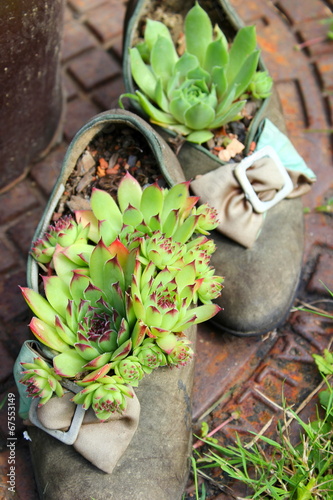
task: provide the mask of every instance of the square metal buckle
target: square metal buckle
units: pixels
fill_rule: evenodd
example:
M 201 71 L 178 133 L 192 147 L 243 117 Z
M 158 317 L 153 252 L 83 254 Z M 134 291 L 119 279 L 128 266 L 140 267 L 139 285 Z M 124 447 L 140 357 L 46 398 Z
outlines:
M 287 196 L 294 188 L 292 181 L 286 169 L 282 163 L 275 150 L 270 146 L 266 146 L 242 160 L 234 169 L 234 174 L 245 194 L 246 199 L 250 202 L 256 212 L 263 213 L 275 205 Z M 284 180 L 284 185 L 276 194 L 272 200 L 266 201 L 261 201 L 252 186 L 246 174 L 246 170 L 253 165 L 254 162 L 266 156 L 271 158 L 274 162 L 276 167 L 281 174 Z
M 36 426 L 55 438 L 68 445 L 72 445 L 76 440 L 80 430 L 86 410 L 84 409 L 82 405 L 77 405 L 74 413 L 70 427 L 67 431 L 63 431 L 55 429 L 50 429 L 46 427 L 40 422 L 37 411 L 40 398 L 36 398 L 32 400 L 31 405 L 29 411 L 29 420 Z M 66 381 L 63 385 L 67 388 L 76 393 L 80 391 L 79 387 L 69 381 Z

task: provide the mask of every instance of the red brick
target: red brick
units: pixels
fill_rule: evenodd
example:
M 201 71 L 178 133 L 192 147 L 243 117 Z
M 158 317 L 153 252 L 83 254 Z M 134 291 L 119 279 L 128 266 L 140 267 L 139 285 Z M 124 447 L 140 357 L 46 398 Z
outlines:
M 333 255 L 328 253 L 323 254 L 319 255 L 315 270 L 307 287 L 309 291 L 322 294 L 329 295 L 329 293 L 325 287 L 326 287 L 333 292 Z
M 68 0 L 68 3 L 76 10 L 80 12 L 84 12 L 88 10 L 96 7 L 106 2 L 104 1 L 106 0 Z
M 121 71 L 121 66 L 113 57 L 101 49 L 93 49 L 77 58 L 69 64 L 69 71 L 84 89 L 88 90 L 92 89 L 95 85 L 103 83 L 107 80 L 119 75 Z
M 63 83 L 67 100 L 69 101 L 78 96 L 78 92 L 77 85 L 70 76 L 66 73 L 64 73 L 63 78 Z
M 46 195 L 50 195 L 51 192 L 58 177 L 67 148 L 67 143 L 63 142 L 63 143 L 59 145 L 44 159 L 34 165 L 31 171 L 31 176 L 35 181 L 42 189 Z
M 29 186 L 29 182 L 25 180 L 15 186 L 8 192 L 0 196 L 1 209 L 0 214 L 0 224 L 3 224 L 12 220 L 16 217 L 37 206 L 39 203 L 35 194 Z
M 123 5 L 118 3 L 116 4 L 112 2 L 101 5 L 87 14 L 87 22 L 91 29 L 95 32 L 102 42 L 106 42 L 113 38 L 122 34 L 125 13 L 125 9 Z
M 38 497 L 37 487 L 35 482 L 28 441 L 25 440 L 18 443 L 16 454 L 16 462 L 17 468 L 20 472 L 19 476 L 19 480 L 17 483 L 17 491 L 20 500 L 36 500 Z
M 1 346 L 0 355 L 0 383 L 7 379 L 11 376 L 13 369 L 14 362 L 15 360 L 4 345 Z
M 64 12 L 64 23 L 66 23 L 72 20 L 73 18 L 73 14 L 71 10 L 68 6 L 66 6 Z
M 100 111 L 98 108 L 88 101 L 78 100 L 80 99 L 76 99 L 68 103 L 67 108 L 67 114 L 66 121 L 64 127 L 64 132 L 67 140 L 71 140 L 79 129 L 89 120 Z
M 286 14 L 293 24 L 300 23 L 310 20 L 316 19 L 320 19 L 331 16 L 330 9 L 321 2 L 310 0 L 293 0 L 291 3 L 290 0 L 280 0 L 279 5 L 280 9 Z
M 2 273 L 13 267 L 16 263 L 18 258 L 18 255 L 15 250 L 12 249 L 8 243 L 5 243 L 1 238 L 0 243 L 0 273 Z
M 122 78 L 120 77 L 103 86 L 98 88 L 92 95 L 93 100 L 103 109 L 106 110 L 111 108 L 115 108 L 119 107 L 118 100 L 120 95 L 125 92 L 124 84 Z
M 326 24 L 319 23 L 318 21 L 308 22 L 309 23 L 301 24 L 298 28 L 299 34 L 304 42 L 313 42 L 305 49 L 301 49 L 307 51 L 312 56 L 319 56 L 332 53 L 332 42 L 326 39 L 327 28 Z
M 325 90 L 332 90 L 333 86 L 333 56 L 332 51 L 329 55 L 322 57 L 316 61 L 316 65 L 321 76 L 321 78 L 323 82 Z
M 62 60 L 65 61 L 72 57 L 77 55 L 96 46 L 96 42 L 94 38 L 88 30 L 81 24 L 78 21 L 74 20 L 73 21 L 66 23 L 64 29 L 62 52 Z
M 26 280 L 25 268 L 18 266 L 18 270 L 5 276 L 3 280 L 0 281 L 0 317 L 5 321 L 10 321 L 25 311 L 27 307 L 22 296 L 19 286 L 25 286 Z
M 14 225 L 9 228 L 7 232 L 9 238 L 14 242 L 16 246 L 22 253 L 25 260 L 31 247 L 31 242 L 35 232 L 36 228 L 41 217 L 43 212 L 43 207 L 41 206 L 34 210 L 27 212 L 26 217 L 22 218 Z
M 112 44 L 110 47 L 111 50 L 116 56 L 119 60 L 120 61 L 122 60 L 123 48 L 123 41 L 122 37 L 118 37 L 117 39 L 113 40 L 112 39 Z

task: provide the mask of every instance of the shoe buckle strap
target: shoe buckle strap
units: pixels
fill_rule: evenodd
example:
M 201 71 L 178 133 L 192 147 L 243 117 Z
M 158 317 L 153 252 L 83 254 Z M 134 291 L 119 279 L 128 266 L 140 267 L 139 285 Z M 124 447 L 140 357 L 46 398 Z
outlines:
M 263 213 L 274 206 L 291 193 L 294 188 L 293 183 L 287 171 L 276 152 L 272 147 L 268 145 L 257 151 L 245 158 L 235 167 L 234 172 L 235 177 L 243 190 L 246 198 L 251 204 L 254 210 L 258 213 Z M 277 168 L 283 179 L 284 184 L 271 200 L 267 201 L 261 201 L 250 182 L 246 174 L 246 170 L 252 166 L 256 161 L 265 157 L 270 157 L 274 162 L 274 166 Z
M 86 411 L 83 407 L 83 405 L 77 405 L 69 428 L 66 432 L 58 429 L 51 429 L 44 426 L 41 422 L 38 416 L 38 405 L 41 398 L 36 398 L 32 400 L 31 405 L 29 411 L 29 419 L 34 425 L 65 444 L 70 445 L 74 444 L 78 436 Z M 81 389 L 73 383 L 69 381 L 62 381 L 65 383 L 61 384 L 72 392 L 75 393 L 79 392 Z

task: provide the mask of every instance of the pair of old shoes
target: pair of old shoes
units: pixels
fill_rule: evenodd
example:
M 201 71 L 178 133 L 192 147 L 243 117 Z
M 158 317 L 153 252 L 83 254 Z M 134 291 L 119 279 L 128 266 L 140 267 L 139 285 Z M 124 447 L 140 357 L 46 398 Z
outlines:
M 224 164 L 202 147 L 187 143 L 182 146 L 177 158 L 163 138 L 169 138 L 167 131 L 154 128 L 144 119 L 128 111 L 112 110 L 96 116 L 79 131 L 68 148 L 59 178 L 35 235 L 34 241 L 43 234 L 62 195 L 66 181 L 72 173 L 80 156 L 92 139 L 111 124 L 118 124 L 135 129 L 148 145 L 159 167 L 161 175 L 169 186 L 187 180 L 192 181 L 192 191 L 204 201 L 214 205 L 220 215 L 220 227 L 212 234 L 217 248 L 212 260 L 213 267 L 225 277 L 223 294 L 217 300 L 222 309 L 213 321 L 220 330 L 242 336 L 259 335 L 274 329 L 286 319 L 293 301 L 301 273 L 303 246 L 303 216 L 300 196 L 314 180 L 312 172 L 306 167 L 284 134 L 283 120 L 277 99 L 274 93 L 258 111 L 250 133 L 256 140 L 258 147 L 249 165 L 240 162 L 235 171 L 235 164 Z M 139 423 L 133 438 L 110 475 L 101 471 L 76 452 L 74 448 L 58 441 L 36 427 L 29 428 L 32 455 L 40 497 L 44 500 L 117 500 L 180 500 L 188 477 L 191 435 L 191 389 L 193 378 L 193 363 L 181 369 L 160 369 L 146 377 L 136 392 L 141 408 Z M 129 4 L 126 25 L 124 72 L 125 82 L 129 93 L 135 91 L 126 54 L 148 9 L 155 5 L 154 1 L 140 0 Z M 220 0 L 210 14 L 216 23 L 225 18 L 235 32 L 241 24 L 227 2 Z M 194 2 L 172 2 L 168 0 L 160 5 L 159 9 L 166 13 L 178 5 L 178 15 L 184 15 Z M 28 285 L 38 290 L 38 272 L 36 263 L 30 258 L 28 266 Z M 284 188 L 282 199 L 268 209 L 266 203 L 277 199 Z M 282 171 L 285 166 L 289 174 L 286 179 Z M 195 331 L 190 334 L 195 344 Z M 254 208 L 259 201 L 259 212 Z

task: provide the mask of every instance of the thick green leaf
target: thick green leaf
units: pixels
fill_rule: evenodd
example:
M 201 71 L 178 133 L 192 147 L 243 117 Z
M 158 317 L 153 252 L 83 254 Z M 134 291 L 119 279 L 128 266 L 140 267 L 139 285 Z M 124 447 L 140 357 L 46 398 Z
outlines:
M 180 93 L 179 95 L 171 100 L 169 106 L 170 112 L 175 118 L 178 122 L 183 123 L 184 123 L 185 118 L 184 117 L 185 113 L 191 106 L 191 105 L 185 97 Z
M 172 125 L 176 124 L 176 122 L 172 115 L 164 112 L 155 107 L 154 105 L 149 102 L 145 95 L 138 91 L 136 91 L 136 95 L 142 108 L 148 115 L 152 120 L 152 121 L 160 124 L 164 124 L 168 129 L 168 125 Z
M 78 305 L 83 297 L 83 293 L 86 289 L 88 286 L 90 282 L 88 277 L 78 273 L 74 272 L 73 271 L 73 276 L 70 283 L 70 288 L 71 296 L 76 304 Z
M 127 172 L 121 181 L 118 188 L 117 196 L 118 202 L 122 212 L 123 212 L 127 209 L 129 205 L 138 209 L 140 206 L 142 191 L 141 187 L 137 180 Z
M 243 28 L 238 31 L 233 42 L 229 52 L 229 62 L 227 70 L 227 79 L 229 83 L 233 81 L 246 59 L 256 48 L 256 33 L 255 26 L 249 26 Z
M 98 242 L 99 238 L 98 225 L 98 221 L 91 210 L 81 210 L 75 212 L 76 221 L 81 223 L 84 227 L 88 225 L 89 225 L 89 230 L 88 235 L 89 239 L 96 243 Z
M 123 218 L 124 222 L 127 226 L 131 226 L 136 227 L 142 222 L 142 215 L 140 211 L 135 208 L 131 207 L 129 207 L 124 211 Z
M 164 23 L 150 19 L 147 19 L 147 21 L 144 36 L 145 41 L 147 44 L 151 52 L 159 36 L 165 37 L 170 41 L 172 41 L 171 35 L 168 29 Z
M 189 186 L 187 182 L 183 182 L 173 186 L 167 193 L 164 200 L 164 204 L 163 209 L 161 215 L 162 227 L 168 216 L 171 211 L 180 209 L 186 202 L 186 200 L 189 195 Z
M 193 69 L 188 72 L 187 78 L 191 80 L 197 80 L 197 84 L 200 82 L 205 83 L 205 86 L 210 85 L 211 79 L 211 75 L 201 67 L 198 67 Z M 207 86 L 205 90 L 205 91 L 209 93 L 209 89 Z
M 104 285 L 104 266 L 106 262 L 110 260 L 113 256 L 102 240 L 96 245 L 94 250 L 91 255 L 90 264 L 90 273 L 91 279 L 93 284 L 102 290 Z
M 77 339 L 76 333 L 75 333 L 66 325 L 64 321 L 63 321 L 58 317 L 56 318 L 55 327 L 56 331 L 61 339 L 66 343 L 69 345 L 73 346 Z
M 168 82 L 167 87 L 166 94 L 167 92 L 167 98 L 170 100 L 172 97 L 175 91 L 177 91 L 178 88 L 181 82 L 180 72 L 177 72 L 170 78 Z
M 221 116 L 221 115 L 226 113 L 235 99 L 236 92 L 237 90 L 237 86 L 233 86 L 235 87 L 229 87 L 228 91 L 227 92 L 220 101 L 216 109 L 216 117 Z
M 202 102 L 198 102 L 193 106 L 188 109 L 185 113 L 185 125 L 192 129 L 197 130 L 201 130 L 207 128 L 211 128 L 210 123 L 214 120 L 215 116 L 215 112 L 213 108 Z
M 67 303 L 71 296 L 68 285 L 58 276 L 50 276 L 48 277 L 43 277 L 44 288 L 46 297 L 51 306 L 53 307 L 62 318 L 64 318 L 66 314 Z
M 217 116 L 215 120 L 211 123 L 211 127 L 212 129 L 221 127 L 222 126 L 231 121 L 235 120 L 239 118 L 239 114 L 244 107 L 246 103 L 245 99 L 242 101 L 238 101 L 231 106 L 227 112 L 221 115 Z
M 94 247 L 95 246 L 87 244 L 81 243 L 75 243 L 63 249 L 62 253 L 77 266 L 83 267 L 89 264 L 90 255 Z
M 163 36 L 159 36 L 151 51 L 151 66 L 153 71 L 156 79 L 162 79 L 163 88 L 166 89 L 167 83 L 169 79 L 173 74 L 174 67 L 178 59 L 178 56 L 175 49 L 173 42 Z
M 210 43 L 207 48 L 204 65 L 204 69 L 211 74 L 215 67 L 223 67 L 227 65 L 229 60 L 228 50 L 226 48 L 221 38 Z
M 187 285 L 191 285 L 195 282 L 196 274 L 195 264 L 192 262 L 183 267 L 177 274 L 175 278 L 180 293 Z
M 29 325 L 30 329 L 37 339 L 45 345 L 59 352 L 66 351 L 70 346 L 60 338 L 55 328 L 45 322 L 37 317 L 33 317 Z
M 158 105 L 161 109 L 167 113 L 169 112 L 169 103 L 164 91 L 163 88 L 162 80 L 158 79 L 155 90 L 154 99 L 154 100 Z
M 198 59 L 195 55 L 191 54 L 186 51 L 179 59 L 176 63 L 175 65 L 174 72 L 179 74 L 180 78 L 187 77 L 189 71 L 190 71 L 198 67 L 199 63 Z
M 105 191 L 97 189 L 93 189 L 91 197 L 91 206 L 94 214 L 99 221 L 105 220 L 109 221 L 116 232 L 119 233 L 123 225 L 122 216 L 118 206 L 110 194 Z
M 86 342 L 76 342 L 74 346 L 75 349 L 79 354 L 86 362 L 94 360 L 95 358 L 99 356 L 100 352 L 94 347 L 88 343 Z
M 143 191 L 141 200 L 140 209 L 146 223 L 149 224 L 152 216 L 159 214 L 163 206 L 163 193 L 161 189 L 158 185 L 151 185 L 146 187 Z
M 157 81 L 153 73 L 149 67 L 145 64 L 137 48 L 130 48 L 130 58 L 131 72 L 134 80 L 142 92 L 147 95 L 152 99 L 154 98 L 155 89 Z
M 53 326 L 57 312 L 49 303 L 46 299 L 39 294 L 33 290 L 25 287 L 21 287 L 21 291 L 25 300 L 30 308 L 34 313 L 37 317 L 44 321 L 47 325 Z
M 196 3 L 194 7 L 189 11 L 185 19 L 184 27 L 186 44 L 186 50 L 197 57 L 201 66 L 203 66 L 208 45 L 212 42 L 213 31 L 210 19 L 207 13 Z
M 208 130 L 203 130 L 201 131 L 196 131 L 191 133 L 186 137 L 187 141 L 192 142 L 197 144 L 201 144 L 208 141 L 209 140 L 214 137 L 214 134 Z
M 259 59 L 260 51 L 255 51 L 248 56 L 239 71 L 230 85 L 233 86 L 237 86 L 235 98 L 237 98 L 242 95 L 249 85 L 257 68 Z
M 193 216 L 188 217 L 185 221 L 177 230 L 173 235 L 173 239 L 178 242 L 182 243 L 186 243 L 186 242 L 192 235 L 197 225 L 199 216 L 198 218 L 198 216 L 191 215 Z
M 177 228 L 179 223 L 178 220 L 178 210 L 172 210 L 167 217 L 163 224 L 161 228 L 166 237 L 171 237 Z

